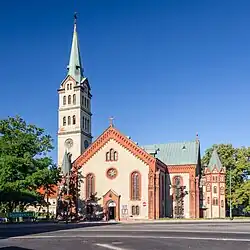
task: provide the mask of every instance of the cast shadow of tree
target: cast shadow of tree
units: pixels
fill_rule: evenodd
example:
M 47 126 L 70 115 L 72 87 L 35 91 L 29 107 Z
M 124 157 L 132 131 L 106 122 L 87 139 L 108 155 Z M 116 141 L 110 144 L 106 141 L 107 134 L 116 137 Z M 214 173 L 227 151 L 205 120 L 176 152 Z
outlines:
M 0 250 L 31 250 L 33 249 L 20 247 L 14 246 L 9 246 L 7 247 L 0 247 Z

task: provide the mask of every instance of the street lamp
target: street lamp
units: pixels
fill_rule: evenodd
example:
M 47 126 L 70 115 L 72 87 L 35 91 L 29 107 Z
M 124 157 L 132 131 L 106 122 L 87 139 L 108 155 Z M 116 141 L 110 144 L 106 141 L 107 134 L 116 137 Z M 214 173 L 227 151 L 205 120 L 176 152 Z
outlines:
M 233 220 L 232 209 L 232 181 L 231 168 L 231 164 L 230 166 L 230 174 L 229 172 L 230 176 L 229 174 L 230 188 L 229 188 L 230 190 L 230 220 Z M 237 158 L 235 153 L 234 152 L 233 157 L 234 161 L 237 161 Z

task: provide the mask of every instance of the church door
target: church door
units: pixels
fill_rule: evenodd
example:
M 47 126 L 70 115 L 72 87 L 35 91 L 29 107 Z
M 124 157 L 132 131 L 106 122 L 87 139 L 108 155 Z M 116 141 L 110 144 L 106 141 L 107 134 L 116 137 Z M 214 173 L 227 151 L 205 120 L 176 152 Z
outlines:
M 116 220 L 116 221 L 120 220 L 120 195 L 119 195 L 114 191 L 110 189 L 104 196 L 103 194 L 103 203 L 104 211 L 107 220 Z
M 115 207 L 109 207 L 109 220 L 115 220 Z

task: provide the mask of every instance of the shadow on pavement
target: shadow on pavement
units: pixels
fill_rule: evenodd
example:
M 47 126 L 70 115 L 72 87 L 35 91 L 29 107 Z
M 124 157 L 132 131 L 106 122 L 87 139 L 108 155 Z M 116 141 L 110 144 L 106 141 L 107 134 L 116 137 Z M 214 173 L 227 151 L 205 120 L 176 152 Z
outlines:
M 33 250 L 31 249 L 25 248 L 13 246 L 8 246 L 10 247 L 3 247 L 1 248 L 0 246 L 0 250 Z
M 11 237 L 24 236 L 32 234 L 36 234 L 43 233 L 53 232 L 61 230 L 75 229 L 78 228 L 104 226 L 108 225 L 112 225 L 119 224 L 115 222 L 113 223 L 103 223 L 87 222 L 85 223 L 71 223 L 67 224 L 63 223 L 49 224 L 39 224 L 21 225 L 17 225 L 13 226 L 13 225 L 0 226 L 0 239 L 3 239 Z

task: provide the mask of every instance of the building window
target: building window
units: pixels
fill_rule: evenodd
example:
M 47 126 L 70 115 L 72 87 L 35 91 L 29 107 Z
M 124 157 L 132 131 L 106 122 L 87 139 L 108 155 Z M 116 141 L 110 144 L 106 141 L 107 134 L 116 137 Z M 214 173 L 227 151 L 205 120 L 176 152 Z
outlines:
M 224 187 L 220 187 L 220 192 L 223 196 L 224 194 Z
M 112 167 L 113 168 L 109 168 L 106 172 L 106 176 L 110 179 L 113 179 L 117 177 L 118 173 L 117 169 L 116 169 Z
M 71 118 L 72 117 L 68 116 L 68 125 L 71 125 Z
M 106 153 L 106 161 L 117 161 L 118 159 L 118 152 L 116 151 L 112 148 L 107 152 Z
M 69 84 L 67 84 L 67 90 L 69 90 Z
M 210 204 L 210 199 L 211 198 L 207 197 L 207 204 Z
M 209 192 L 210 192 L 211 188 L 210 190 L 210 185 L 209 183 L 206 187 L 206 191 Z
M 215 185 L 213 188 L 213 193 L 216 194 L 217 192 L 217 187 Z
M 89 99 L 87 99 L 87 110 L 89 107 Z
M 68 104 L 71 104 L 71 95 L 69 95 L 68 98 Z
M 73 94 L 73 103 L 75 106 L 76 102 L 76 96 L 77 95 Z
M 221 207 L 224 208 L 224 200 L 221 200 Z
M 133 205 L 132 208 L 132 215 L 137 215 L 137 217 L 140 213 L 140 209 L 138 205 L 136 206 Z
M 213 205 L 216 205 L 217 207 L 218 203 L 218 199 L 217 198 L 213 198 Z
M 70 90 L 72 90 L 72 83 L 70 83 Z
M 84 148 L 87 149 L 89 145 L 89 143 L 86 139 L 84 142 Z
M 86 122 L 86 130 L 89 131 L 89 119 L 87 119 Z
M 66 126 L 66 117 L 63 117 L 63 126 Z
M 86 176 L 86 197 L 87 199 L 91 197 L 91 194 L 92 196 L 95 192 L 95 178 L 94 174 L 90 173 Z
M 131 174 L 131 200 L 140 200 L 141 181 L 141 177 L 139 172 L 136 171 Z
M 63 105 L 66 105 L 66 96 L 63 96 Z
M 76 119 L 75 114 L 72 118 L 72 124 L 75 125 L 76 123 Z
M 82 124 L 83 122 L 82 126 L 84 130 L 85 128 L 85 117 L 82 118 Z

